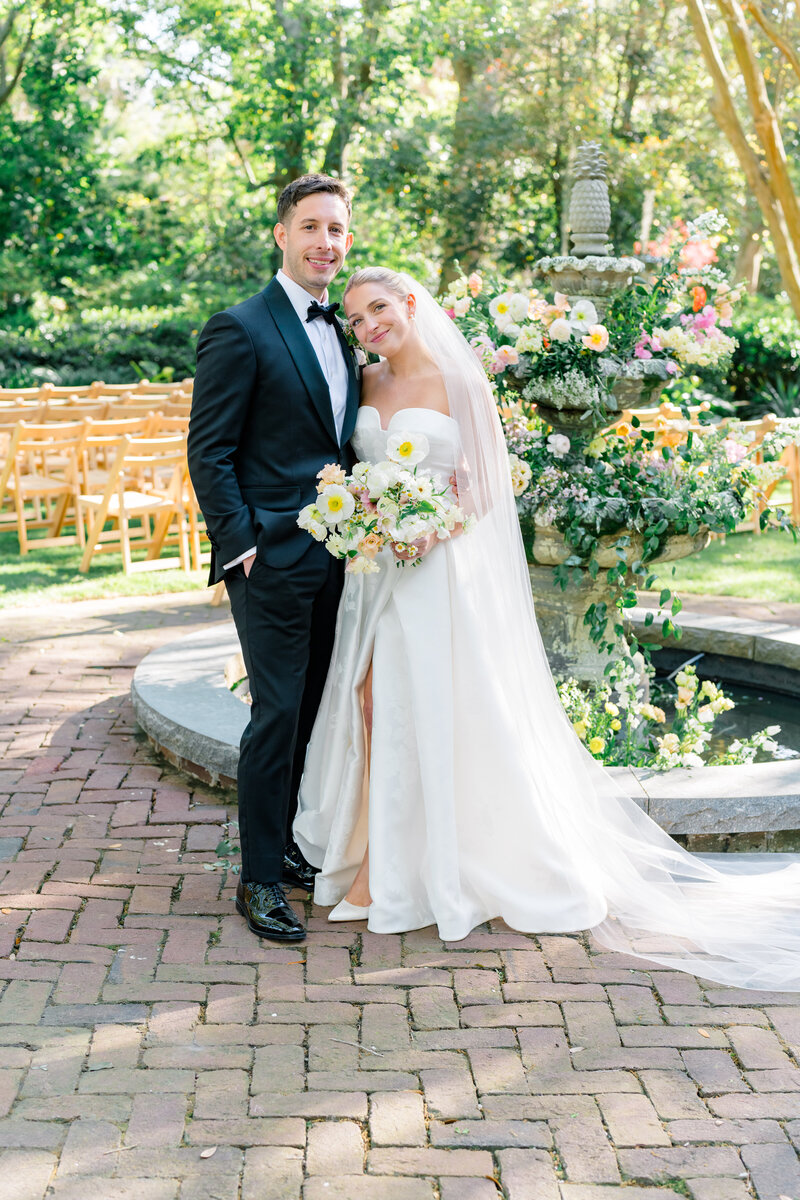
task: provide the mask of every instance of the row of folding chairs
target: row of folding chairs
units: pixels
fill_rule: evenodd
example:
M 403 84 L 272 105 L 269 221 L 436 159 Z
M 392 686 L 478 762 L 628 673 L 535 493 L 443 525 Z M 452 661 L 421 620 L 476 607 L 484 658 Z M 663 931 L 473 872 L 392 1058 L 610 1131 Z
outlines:
M 89 418 L 73 422 L 30 424 L 21 420 L 14 427 L 0 475 L 0 530 L 16 529 L 21 555 L 42 547 L 78 544 L 82 550 L 80 571 L 87 573 L 96 554 L 119 552 L 125 573 L 176 566 L 198 569 L 209 556 L 203 546 L 204 528 L 188 472 L 186 457 L 186 430 L 189 418 L 150 415 L 102 421 Z M 167 547 L 177 547 L 177 554 L 163 554 Z
M 140 397 L 165 396 L 181 391 L 191 395 L 194 379 L 188 377 L 182 380 L 171 383 L 163 382 L 152 383 L 146 379 L 123 384 L 107 384 L 100 380 L 87 385 L 73 385 L 57 386 L 50 383 L 43 384 L 38 387 L 22 388 L 0 388 L 0 400 L 17 401 L 30 400 L 44 402 L 74 398 L 87 399 L 111 399 L 130 394 Z

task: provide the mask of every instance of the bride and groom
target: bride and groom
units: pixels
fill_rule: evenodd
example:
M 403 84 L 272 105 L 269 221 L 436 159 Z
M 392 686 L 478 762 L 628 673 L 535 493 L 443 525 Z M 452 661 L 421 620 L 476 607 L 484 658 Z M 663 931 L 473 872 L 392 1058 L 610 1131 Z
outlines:
M 759 873 L 733 857 L 722 871 L 685 852 L 642 812 L 580 744 L 558 699 L 536 623 L 502 432 L 493 397 L 479 361 L 439 305 L 411 277 L 375 267 L 357 272 L 348 281 L 343 304 L 352 333 L 379 361 L 360 371 L 326 291 L 351 247 L 349 194 L 339 180 L 313 174 L 294 181 L 280 195 L 275 235 L 284 265 L 263 292 L 211 318 L 200 335 L 189 439 L 189 466 L 212 546 L 211 581 L 225 580 L 250 682 L 252 715 L 242 739 L 238 777 L 242 870 L 235 903 L 255 934 L 278 941 L 302 940 L 306 930 L 284 895 L 284 884 L 310 889 L 332 919 L 365 919 L 375 932 L 395 933 L 435 924 L 444 940 L 459 940 L 488 919 L 500 917 L 520 932 L 553 933 L 591 929 L 602 945 L 731 985 L 800 990 L 800 867 Z M 421 562 L 399 569 L 384 548 L 376 574 L 350 574 L 297 524 L 298 511 L 316 497 L 317 474 L 326 464 L 382 463 L 394 434 L 406 435 L 427 447 L 423 466 L 456 486 L 460 506 L 475 518 L 471 534 L 421 546 Z

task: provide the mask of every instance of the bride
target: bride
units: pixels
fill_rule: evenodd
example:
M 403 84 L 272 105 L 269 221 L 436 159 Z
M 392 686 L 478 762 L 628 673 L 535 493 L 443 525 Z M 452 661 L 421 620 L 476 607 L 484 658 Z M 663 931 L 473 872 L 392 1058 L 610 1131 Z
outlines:
M 420 546 L 420 562 L 397 567 L 389 549 L 379 552 L 379 573 L 346 575 L 329 674 L 306 759 L 293 835 L 317 874 L 314 901 L 333 908 L 330 920 L 367 919 L 370 931 L 393 934 L 435 924 L 443 940 L 461 940 L 476 926 L 497 916 L 519 932 L 554 933 L 589 929 L 604 946 L 734 986 L 800 990 L 800 867 L 759 871 L 732 855 L 722 871 L 683 850 L 624 793 L 578 740 L 557 696 L 537 626 L 501 426 L 488 380 L 469 345 L 435 300 L 409 276 L 371 267 L 350 276 L 343 299 L 348 320 L 361 345 L 382 360 L 364 369 L 362 400 L 352 444 L 357 459 L 381 463 L 396 434 L 428 447 L 422 466 L 456 485 L 460 506 L 476 518 L 470 534 Z

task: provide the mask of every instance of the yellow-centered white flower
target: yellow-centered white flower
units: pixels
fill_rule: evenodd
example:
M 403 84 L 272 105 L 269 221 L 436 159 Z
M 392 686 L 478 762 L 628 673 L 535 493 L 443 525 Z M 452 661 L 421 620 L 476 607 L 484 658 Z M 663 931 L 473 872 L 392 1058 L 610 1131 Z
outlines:
M 405 467 L 413 467 L 422 461 L 429 453 L 429 440 L 421 433 L 403 433 L 389 435 L 387 443 L 387 458 Z
M 347 489 L 339 484 L 329 484 L 318 494 L 317 505 L 323 521 L 328 525 L 337 525 L 343 523 L 353 514 L 355 507 L 355 498 Z

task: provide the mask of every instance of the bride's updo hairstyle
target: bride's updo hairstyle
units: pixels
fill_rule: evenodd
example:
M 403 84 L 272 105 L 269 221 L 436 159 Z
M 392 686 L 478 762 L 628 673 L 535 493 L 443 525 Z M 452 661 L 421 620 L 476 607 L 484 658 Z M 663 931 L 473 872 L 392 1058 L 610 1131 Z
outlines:
M 411 290 L 402 275 L 385 267 L 375 266 L 377 267 L 368 267 L 353 273 L 349 278 L 346 285 L 343 299 L 353 289 L 369 283 L 382 284 L 402 301 L 406 300 Z

